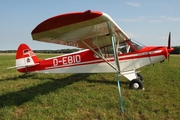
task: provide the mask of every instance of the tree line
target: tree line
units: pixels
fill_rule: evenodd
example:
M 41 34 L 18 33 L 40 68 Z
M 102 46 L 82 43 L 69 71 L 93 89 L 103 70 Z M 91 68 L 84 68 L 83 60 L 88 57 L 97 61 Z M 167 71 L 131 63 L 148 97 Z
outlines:
M 80 49 L 63 49 L 59 50 L 32 50 L 36 53 L 40 53 L 53 54 L 63 54 L 70 53 L 82 50 Z M 180 46 L 173 46 L 174 49 L 175 50 L 170 53 L 172 54 L 180 54 Z M 0 53 L 16 53 L 17 50 L 0 50 Z
M 81 50 L 79 49 L 62 49 L 60 50 L 33 50 L 34 53 L 39 53 L 52 54 L 62 54 L 75 52 Z M 16 50 L 0 50 L 0 53 L 15 53 L 18 51 Z
M 174 51 L 171 52 L 171 54 L 180 54 L 180 46 L 174 46 L 173 49 L 174 47 Z

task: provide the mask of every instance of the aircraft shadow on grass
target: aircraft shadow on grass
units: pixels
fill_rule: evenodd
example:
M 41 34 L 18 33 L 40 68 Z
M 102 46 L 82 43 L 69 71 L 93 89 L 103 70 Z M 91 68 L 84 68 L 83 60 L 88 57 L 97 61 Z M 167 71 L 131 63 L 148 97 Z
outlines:
M 72 74 L 72 75 L 61 79 L 49 78 L 47 78 L 53 80 L 45 83 L 35 86 L 29 88 L 14 92 L 11 92 L 0 96 L 0 108 L 3 108 L 9 106 L 19 106 L 26 102 L 33 100 L 37 95 L 44 95 L 57 90 L 57 89 L 64 88 L 64 87 L 72 84 L 79 81 L 82 81 L 82 79 L 90 83 L 101 83 L 106 84 L 117 85 L 117 82 L 115 81 L 110 81 L 103 79 L 105 80 L 89 80 L 88 77 L 93 74 Z M 10 80 L 17 80 L 17 77 L 15 77 Z M 126 82 L 122 82 L 122 84 L 129 84 Z M 26 77 L 31 77 L 33 75 L 29 75 Z M 23 76 L 25 77 L 27 76 Z M 8 80 L 7 78 L 6 80 Z

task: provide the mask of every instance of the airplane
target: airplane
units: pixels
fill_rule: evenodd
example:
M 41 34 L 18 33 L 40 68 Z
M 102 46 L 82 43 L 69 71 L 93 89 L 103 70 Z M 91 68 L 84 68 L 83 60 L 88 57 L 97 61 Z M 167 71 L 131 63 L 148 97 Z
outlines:
M 126 78 L 130 81 L 129 85 L 130 89 L 140 90 L 143 89 L 143 78 L 137 69 L 152 64 L 163 61 L 169 58 L 169 54 L 175 49 L 171 47 L 171 33 L 169 33 L 168 42 L 168 46 L 145 46 L 131 39 L 116 23 L 108 14 L 98 11 L 87 10 L 82 12 L 73 12 L 62 14 L 49 18 L 42 22 L 33 29 L 31 33 L 33 39 L 41 42 L 45 42 L 76 47 L 82 50 L 73 53 L 65 54 L 49 58 L 43 60 L 39 59 L 29 46 L 23 43 L 18 47 L 16 55 L 16 64 L 15 68 L 20 72 L 25 73 L 32 73 L 30 72 L 39 73 L 116 73 L 120 76 L 124 76 Z

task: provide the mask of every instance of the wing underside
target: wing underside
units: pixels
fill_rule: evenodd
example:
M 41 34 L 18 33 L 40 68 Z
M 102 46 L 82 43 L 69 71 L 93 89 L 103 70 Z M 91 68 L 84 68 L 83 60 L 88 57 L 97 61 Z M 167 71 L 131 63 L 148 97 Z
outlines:
M 61 15 L 48 19 L 37 26 L 32 32 L 33 41 L 34 40 L 58 44 L 77 47 L 80 48 L 87 48 L 87 46 L 82 43 L 82 41 L 88 44 L 91 48 L 96 49 L 97 47 L 101 47 L 111 45 L 111 39 L 110 32 L 108 24 L 110 24 L 114 35 L 115 35 L 116 39 L 121 42 L 121 41 L 128 40 L 129 38 L 121 29 L 111 18 L 111 17 L 104 13 L 100 12 L 86 11 L 87 12 L 71 13 Z M 54 25 L 53 26 L 55 27 L 48 27 L 50 26 Z

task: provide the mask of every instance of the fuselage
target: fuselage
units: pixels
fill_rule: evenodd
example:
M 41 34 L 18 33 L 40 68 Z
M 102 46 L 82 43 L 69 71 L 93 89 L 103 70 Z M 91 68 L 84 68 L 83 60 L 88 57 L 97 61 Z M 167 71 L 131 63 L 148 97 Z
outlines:
M 28 72 L 49 73 L 98 73 L 111 72 L 115 72 L 115 70 L 102 59 L 98 57 L 95 53 L 88 49 L 72 53 L 54 57 L 45 59 L 43 60 L 39 60 L 39 62 L 37 65 L 21 68 L 17 70 L 20 72 L 24 72 L 24 73 Z M 124 72 L 140 68 L 144 66 L 158 62 L 165 60 L 168 56 L 168 52 L 167 47 L 144 47 L 140 49 L 133 52 L 123 53 L 116 53 L 118 54 L 118 58 L 120 65 L 121 72 Z M 107 53 L 103 53 L 104 56 L 108 62 L 114 66 L 115 65 L 114 61 L 114 57 L 113 54 L 111 54 L 107 55 Z

